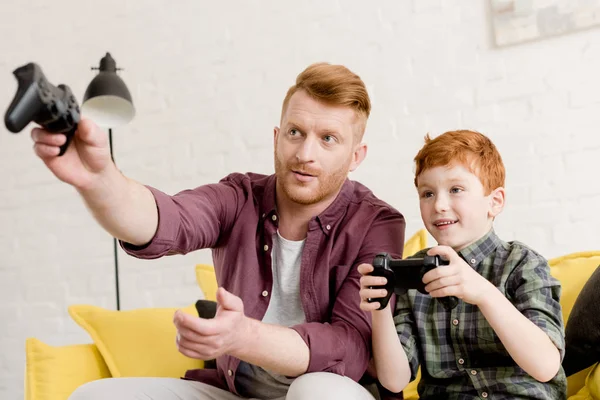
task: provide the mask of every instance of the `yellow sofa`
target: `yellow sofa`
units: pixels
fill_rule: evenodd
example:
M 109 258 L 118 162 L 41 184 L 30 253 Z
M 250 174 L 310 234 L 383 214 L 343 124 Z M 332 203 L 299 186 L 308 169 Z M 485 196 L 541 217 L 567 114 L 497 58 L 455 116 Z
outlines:
M 203 368 L 204 362 L 185 357 L 178 352 L 174 344 L 176 332 L 172 320 L 176 308 L 149 308 L 124 311 L 116 311 L 88 305 L 71 305 L 68 311 L 73 320 L 89 333 L 93 343 L 61 346 L 50 346 L 35 338 L 27 338 L 26 345 L 25 400 L 64 400 L 79 386 L 87 382 L 108 377 L 145 376 L 168 377 L 181 377 L 187 369 Z M 552 272 L 563 284 L 563 297 L 561 301 L 566 322 L 577 295 L 585 282 L 600 263 L 600 251 L 573 254 L 550 260 Z M 600 399 L 600 370 L 594 366 L 569 378 L 569 400 Z M 196 265 L 196 279 L 207 300 L 214 300 L 217 286 L 212 265 Z M 427 235 L 425 230 L 420 230 L 405 243 L 405 255 L 410 255 L 427 246 Z M 404 392 L 407 399 L 417 399 L 416 380 L 409 385 Z M 191 304 L 182 310 L 195 316 L 195 304 Z

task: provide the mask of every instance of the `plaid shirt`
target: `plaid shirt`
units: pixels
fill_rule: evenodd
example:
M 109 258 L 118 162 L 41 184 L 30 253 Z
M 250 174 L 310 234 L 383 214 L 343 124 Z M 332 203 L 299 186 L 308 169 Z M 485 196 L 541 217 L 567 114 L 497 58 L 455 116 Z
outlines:
M 552 380 L 546 383 L 538 382 L 517 365 L 477 306 L 461 301 L 452 311 L 447 311 L 439 300 L 410 289 L 407 295 L 398 297 L 394 319 L 399 338 L 407 355 L 413 380 L 420 364 L 422 377 L 418 385 L 420 399 L 471 399 L 475 398 L 506 399 L 566 399 L 566 377 L 562 368 Z M 473 244 L 460 251 L 459 255 L 481 275 L 494 284 L 512 303 L 520 312 L 545 332 L 560 351 L 561 361 L 564 354 L 564 328 L 559 300 L 561 290 L 560 283 L 551 276 L 547 260 L 519 242 L 505 242 L 499 239 L 493 230 Z M 428 250 L 423 250 L 411 257 L 422 257 Z

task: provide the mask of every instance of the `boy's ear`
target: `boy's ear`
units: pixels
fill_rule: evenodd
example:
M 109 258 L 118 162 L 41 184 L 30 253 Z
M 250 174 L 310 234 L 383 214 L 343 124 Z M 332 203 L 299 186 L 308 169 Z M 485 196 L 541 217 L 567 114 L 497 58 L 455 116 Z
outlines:
M 505 201 L 505 189 L 502 187 L 500 187 L 495 189 L 490 193 L 489 198 L 490 203 L 489 216 L 494 218 L 501 213 L 504 207 Z

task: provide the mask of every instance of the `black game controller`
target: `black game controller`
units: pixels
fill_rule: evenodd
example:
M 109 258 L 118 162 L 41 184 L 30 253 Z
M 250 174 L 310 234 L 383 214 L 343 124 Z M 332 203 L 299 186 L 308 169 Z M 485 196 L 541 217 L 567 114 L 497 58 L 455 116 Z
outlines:
M 424 294 L 428 294 L 422 279 L 427 272 L 439 266 L 447 265 L 450 263 L 439 256 L 425 256 L 422 258 L 394 259 L 386 253 L 381 253 L 376 255 L 373 263 L 374 271 L 369 275 L 376 276 L 384 276 L 387 280 L 387 285 L 371 287 L 386 289 L 388 294 L 384 297 L 378 298 L 369 298 L 368 302 L 380 302 L 380 310 L 386 307 L 392 294 L 403 295 L 409 289 L 415 289 Z M 458 299 L 453 296 L 439 299 L 446 309 L 450 310 L 458 304 Z
M 18 82 L 18 90 L 5 115 L 5 124 L 8 130 L 14 133 L 20 132 L 32 121 L 38 124 L 49 132 L 66 134 L 67 140 L 60 148 L 59 157 L 64 154 L 73 137 L 80 119 L 80 112 L 78 104 L 69 87 L 61 84 L 56 87 L 49 83 L 39 66 L 34 63 L 29 63 L 12 71 Z

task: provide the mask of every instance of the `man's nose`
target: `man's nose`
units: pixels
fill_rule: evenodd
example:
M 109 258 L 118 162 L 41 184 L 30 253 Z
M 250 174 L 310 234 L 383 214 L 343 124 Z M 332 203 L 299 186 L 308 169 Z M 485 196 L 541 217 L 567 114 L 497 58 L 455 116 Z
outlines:
M 303 163 L 307 163 L 311 162 L 315 160 L 316 148 L 316 140 L 308 136 L 302 143 L 298 149 L 296 156 L 299 162 Z

